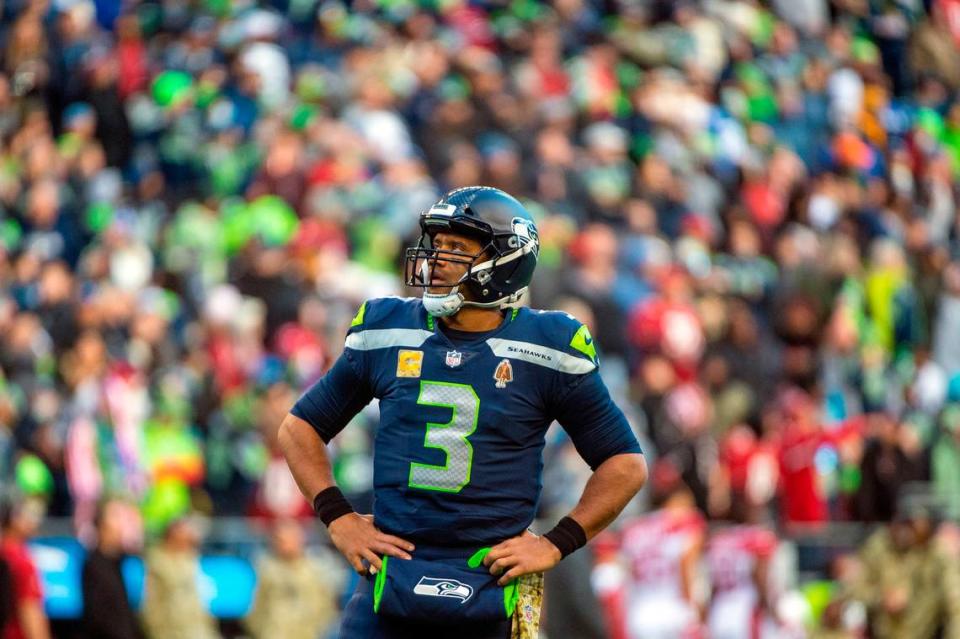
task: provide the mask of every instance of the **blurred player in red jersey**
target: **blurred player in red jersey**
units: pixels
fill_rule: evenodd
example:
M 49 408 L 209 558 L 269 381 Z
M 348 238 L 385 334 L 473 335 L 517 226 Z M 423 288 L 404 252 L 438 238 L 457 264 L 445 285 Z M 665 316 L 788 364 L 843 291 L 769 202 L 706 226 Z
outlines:
M 706 534 L 706 521 L 696 507 L 692 493 L 681 481 L 675 468 L 668 462 L 660 461 L 654 473 L 654 495 L 663 498 L 659 509 L 627 522 L 622 533 L 621 552 L 628 565 L 628 575 L 625 592 L 626 615 L 626 636 L 632 639 L 680 639 L 698 637 L 701 625 L 697 602 L 697 571 L 701 560 Z
M 0 503 L 0 556 L 8 565 L 12 579 L 13 613 L 5 626 L 0 629 L 0 639 L 50 639 L 49 624 L 44 611 L 40 575 L 26 544 L 33 537 L 43 518 L 43 505 L 32 499 L 9 498 Z
M 777 607 L 783 593 L 774 576 L 773 562 L 779 546 L 777 537 L 773 531 L 757 522 L 760 509 L 755 506 L 746 508 L 739 523 L 712 533 L 707 550 L 707 564 L 709 569 L 712 595 L 708 615 L 708 629 L 710 639 L 793 639 L 798 636 L 804 636 L 800 620 L 780 620 Z
M 595 564 L 591 574 L 591 584 L 601 608 L 610 639 L 629 639 L 626 630 L 626 619 L 625 588 L 627 577 L 620 558 L 620 543 L 618 535 L 608 529 L 596 537 L 593 542 L 594 560 Z

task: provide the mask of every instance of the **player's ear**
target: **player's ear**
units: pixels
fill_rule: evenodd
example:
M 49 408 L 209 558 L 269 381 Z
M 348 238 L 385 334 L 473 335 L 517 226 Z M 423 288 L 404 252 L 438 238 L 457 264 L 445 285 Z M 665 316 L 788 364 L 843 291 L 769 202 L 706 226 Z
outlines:
M 492 259 L 494 256 L 490 249 L 478 244 L 478 249 L 473 253 L 478 253 L 478 257 L 474 258 L 474 263 L 477 264 Z

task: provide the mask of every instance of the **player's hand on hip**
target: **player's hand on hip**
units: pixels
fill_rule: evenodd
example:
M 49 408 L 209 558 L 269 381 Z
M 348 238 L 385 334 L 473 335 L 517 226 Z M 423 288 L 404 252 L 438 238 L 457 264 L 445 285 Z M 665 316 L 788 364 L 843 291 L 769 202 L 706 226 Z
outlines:
M 373 574 L 381 569 L 381 556 L 386 555 L 403 559 L 411 559 L 409 552 L 414 551 L 414 545 L 406 540 L 382 532 L 375 527 L 372 515 L 360 515 L 356 513 L 350 513 L 332 521 L 328 527 L 332 542 L 355 570 L 363 576 L 368 571 Z
M 515 578 L 528 574 L 546 571 L 558 564 L 562 557 L 559 549 L 544 537 L 538 536 L 526 530 L 523 534 L 505 541 L 493 547 L 484 559 L 484 563 L 493 575 L 502 575 L 498 582 L 502 586 L 507 584 Z

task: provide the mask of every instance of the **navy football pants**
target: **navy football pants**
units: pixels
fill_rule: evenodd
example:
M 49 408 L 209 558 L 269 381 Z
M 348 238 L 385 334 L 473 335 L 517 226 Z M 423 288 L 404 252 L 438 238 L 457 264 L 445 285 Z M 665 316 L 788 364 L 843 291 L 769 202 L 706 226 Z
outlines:
M 444 625 L 417 623 L 375 614 L 373 608 L 373 578 L 361 578 L 343 614 L 339 639 L 509 639 L 511 631 L 511 620 L 506 619 L 485 624 L 472 623 L 468 626 Z

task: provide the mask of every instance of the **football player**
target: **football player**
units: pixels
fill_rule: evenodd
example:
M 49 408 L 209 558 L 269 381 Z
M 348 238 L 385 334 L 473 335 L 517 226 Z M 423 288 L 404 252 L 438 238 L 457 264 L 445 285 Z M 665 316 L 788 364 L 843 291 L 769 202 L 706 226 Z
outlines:
M 778 546 L 777 538 L 772 531 L 761 525 L 742 523 L 719 530 L 712 535 L 708 546 L 707 561 L 710 574 L 712 595 L 708 623 L 711 639 L 776 639 L 790 636 L 777 619 L 775 590 L 770 578 L 770 565 Z
M 504 638 L 511 635 L 512 618 L 535 620 L 540 613 L 531 603 L 516 604 L 525 577 L 545 572 L 608 526 L 644 483 L 647 470 L 640 447 L 623 414 L 612 401 L 599 375 L 596 347 L 587 328 L 568 314 L 519 308 L 518 303 L 529 284 L 537 262 L 539 239 L 533 220 L 520 202 L 496 188 L 470 187 L 453 190 L 420 216 L 420 244 L 406 251 L 406 284 L 424 289 L 421 299 L 373 298 L 361 306 L 348 331 L 344 352 L 328 373 L 302 396 L 280 426 L 279 441 L 293 475 L 329 530 L 332 541 L 362 578 L 344 613 L 341 635 L 344 639 L 422 636 Z M 555 419 L 564 427 L 593 472 L 576 507 L 542 537 L 529 532 L 541 490 L 542 452 L 547 428 Z M 382 419 L 375 437 L 373 514 L 357 514 L 333 482 L 326 446 L 356 413 L 376 397 Z
M 626 581 L 626 635 L 632 639 L 691 639 L 700 635 L 699 567 L 706 538 L 706 521 L 697 508 L 692 494 L 675 471 L 672 479 L 665 481 L 660 489 L 654 491 L 661 504 L 658 509 L 626 522 L 622 533 L 621 552 L 628 566 L 628 577 Z

